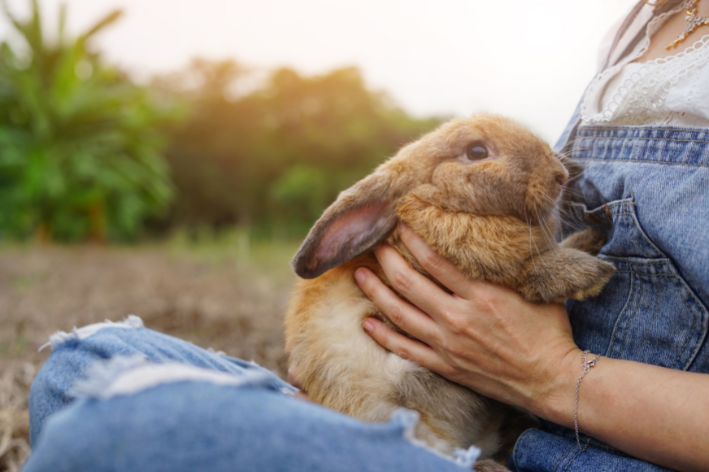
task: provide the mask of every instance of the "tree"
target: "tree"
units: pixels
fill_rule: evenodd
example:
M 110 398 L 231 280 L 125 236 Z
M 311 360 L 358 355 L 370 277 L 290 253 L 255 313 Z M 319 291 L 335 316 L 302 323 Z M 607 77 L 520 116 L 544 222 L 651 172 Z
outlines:
M 0 45 L 0 236 L 23 238 L 36 235 L 41 239 L 76 240 L 117 240 L 135 237 L 145 219 L 163 211 L 172 198 L 173 191 L 166 164 L 159 153 L 166 143 L 157 126 L 174 116 L 174 107 L 157 105 L 146 90 L 135 85 L 121 72 L 104 64 L 98 54 L 90 51 L 88 44 L 94 36 L 121 18 L 121 10 L 112 12 L 76 38 L 70 40 L 65 32 L 66 8 L 61 6 L 57 36 L 52 41 L 45 38 L 37 0 L 31 0 L 32 16 L 24 22 L 11 15 L 5 0 L 0 0 L 3 11 L 26 45 L 26 52 L 19 53 L 6 41 Z
M 417 119 L 409 116 L 384 94 L 369 90 L 357 68 L 343 68 L 319 76 L 305 77 L 289 69 L 277 69 L 255 86 L 253 79 L 249 90 L 249 71 L 236 63 L 195 61 L 189 69 L 158 82 L 189 101 L 191 113 L 187 120 L 172 130 L 172 144 L 166 153 L 179 193 L 171 214 L 171 225 L 217 227 L 238 224 L 274 230 L 279 234 L 298 236 L 303 234 L 338 193 L 364 176 L 398 148 L 440 124 L 438 119 Z

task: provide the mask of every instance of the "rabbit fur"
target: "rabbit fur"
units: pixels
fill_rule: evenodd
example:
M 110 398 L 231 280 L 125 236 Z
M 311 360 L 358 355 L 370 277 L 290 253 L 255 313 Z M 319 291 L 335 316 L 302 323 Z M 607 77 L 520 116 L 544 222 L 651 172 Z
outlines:
M 385 423 L 396 409 L 403 407 L 418 411 L 421 416 L 414 435 L 439 452 L 450 455 L 455 448 L 481 447 L 483 458 L 500 457 L 507 432 L 503 423 L 515 413 L 507 407 L 448 380 L 384 349 L 363 331 L 362 322 L 371 315 L 396 328 L 359 289 L 352 276 L 358 267 L 367 267 L 392 288 L 371 250 L 383 240 L 397 249 L 416 270 L 428 276 L 399 239 L 398 222 L 404 222 L 432 248 L 471 278 L 499 284 L 519 292 L 529 302 L 548 302 L 596 296 L 613 273 L 613 266 L 589 254 L 599 247 L 599 236 L 589 231 L 579 233 L 558 244 L 551 238 L 557 224 L 554 209 L 569 172 L 548 145 L 511 119 L 492 115 L 477 115 L 470 118 L 452 120 L 405 147 L 361 181 L 340 194 L 313 227 L 292 262 L 299 277 L 286 317 L 286 344 L 300 381 L 311 400 L 365 421 Z

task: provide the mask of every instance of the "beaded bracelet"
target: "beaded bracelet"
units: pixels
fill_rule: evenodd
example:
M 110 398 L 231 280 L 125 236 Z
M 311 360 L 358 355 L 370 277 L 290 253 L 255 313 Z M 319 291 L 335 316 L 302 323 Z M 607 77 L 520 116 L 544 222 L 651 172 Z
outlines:
M 593 360 L 587 361 L 588 350 L 584 350 L 582 357 L 582 362 L 581 364 L 583 371 L 578 380 L 576 386 L 575 392 L 574 415 L 574 421 L 576 438 L 578 447 L 581 448 L 580 438 L 579 434 L 578 413 L 579 389 L 581 382 L 586 375 L 592 367 L 595 367 L 597 360 L 601 357 L 599 353 Z

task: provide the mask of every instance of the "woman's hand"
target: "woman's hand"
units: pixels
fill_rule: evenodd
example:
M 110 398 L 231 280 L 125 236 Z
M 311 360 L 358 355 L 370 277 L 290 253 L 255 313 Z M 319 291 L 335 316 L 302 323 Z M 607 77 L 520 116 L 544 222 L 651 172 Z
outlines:
M 411 360 L 451 380 L 498 400 L 524 408 L 551 420 L 567 425 L 573 408 L 573 385 L 578 377 L 581 353 L 573 341 L 566 311 L 562 304 L 533 304 L 525 301 L 513 291 L 487 283 L 468 280 L 457 268 L 434 252 L 410 228 L 401 228 L 401 239 L 414 256 L 429 273 L 453 293 L 448 293 L 409 266 L 395 249 L 387 245 L 380 245 L 374 252 L 392 286 L 411 303 L 402 300 L 368 269 L 358 269 L 356 273 L 357 282 L 365 293 L 392 322 L 419 341 L 413 340 L 390 329 L 378 320 L 369 317 L 363 327 L 380 344 L 401 357 Z

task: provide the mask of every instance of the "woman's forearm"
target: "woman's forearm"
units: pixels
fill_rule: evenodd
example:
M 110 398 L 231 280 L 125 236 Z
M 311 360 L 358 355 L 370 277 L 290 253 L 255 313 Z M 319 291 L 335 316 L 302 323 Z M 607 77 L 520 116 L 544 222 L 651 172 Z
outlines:
M 638 458 L 673 469 L 691 471 L 709 470 L 709 376 L 670 369 L 634 362 L 601 357 L 594 368 L 583 378 L 579 391 L 578 418 L 580 431 Z M 531 401 L 528 407 L 536 414 L 555 423 L 574 428 L 574 397 L 576 383 L 582 371 L 580 351 L 570 353 L 564 361 L 566 367 L 555 394 L 542 401 Z

